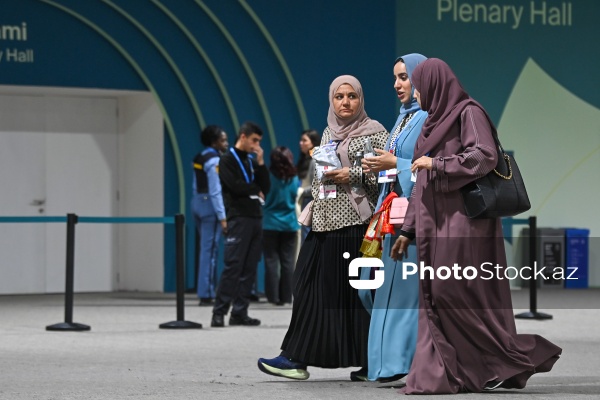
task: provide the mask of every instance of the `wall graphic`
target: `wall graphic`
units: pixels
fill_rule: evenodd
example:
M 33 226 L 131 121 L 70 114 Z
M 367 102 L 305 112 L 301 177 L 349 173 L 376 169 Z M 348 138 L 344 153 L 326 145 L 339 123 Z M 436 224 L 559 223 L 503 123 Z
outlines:
M 595 21 L 600 13 L 600 3 L 588 1 L 524 0 L 477 1 L 469 0 L 427 0 L 418 2 L 398 2 L 396 11 L 397 53 L 418 50 L 427 56 L 442 58 L 451 66 L 469 93 L 484 105 L 497 125 L 504 147 L 514 152 L 525 179 L 532 204 L 532 211 L 521 216 L 538 215 L 538 226 L 587 228 L 591 229 L 590 254 L 590 285 L 600 286 L 600 253 L 593 244 L 600 235 L 600 210 L 596 200 L 600 195 L 600 189 L 593 174 L 600 169 L 600 92 L 594 76 L 600 61 L 600 52 L 590 48 L 589 43 L 600 36 L 600 28 Z M 521 227 L 516 227 L 513 234 L 518 235 Z

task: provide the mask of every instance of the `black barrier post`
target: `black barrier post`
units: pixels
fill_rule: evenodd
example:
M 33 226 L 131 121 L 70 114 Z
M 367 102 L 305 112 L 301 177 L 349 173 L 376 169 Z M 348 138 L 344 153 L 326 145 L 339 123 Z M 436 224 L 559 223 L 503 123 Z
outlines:
M 202 325 L 198 323 L 184 320 L 184 294 L 185 290 L 184 269 L 184 223 L 185 219 L 183 214 L 177 214 L 175 217 L 175 224 L 176 256 L 176 283 L 177 315 L 177 320 L 158 325 L 160 329 L 198 329 L 202 328 Z
M 65 299 L 65 322 L 47 326 L 45 330 L 52 331 L 88 331 L 92 328 L 88 325 L 73 322 L 73 304 L 74 282 L 74 265 L 75 243 L 75 226 L 78 221 L 78 218 L 76 214 L 67 214 L 66 270 Z
M 530 236 L 529 241 L 529 265 L 532 271 L 529 281 L 530 307 L 530 311 L 515 315 L 515 318 L 526 319 L 535 319 L 537 320 L 552 319 L 552 315 L 542 313 L 537 311 L 537 282 L 534 267 L 536 265 L 537 253 L 537 225 L 535 216 L 529 216 L 529 232 Z

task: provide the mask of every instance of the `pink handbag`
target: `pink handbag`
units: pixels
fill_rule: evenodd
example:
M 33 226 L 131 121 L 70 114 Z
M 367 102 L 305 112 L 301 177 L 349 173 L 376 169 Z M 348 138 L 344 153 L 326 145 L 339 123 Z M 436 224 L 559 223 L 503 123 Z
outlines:
M 407 197 L 397 197 L 393 198 L 390 209 L 389 223 L 393 225 L 397 228 L 399 228 L 403 225 L 408 206 L 409 203 Z
M 302 225 L 304 226 L 311 227 L 312 223 L 313 213 L 313 208 L 314 200 L 311 200 L 305 207 L 298 218 L 298 222 Z

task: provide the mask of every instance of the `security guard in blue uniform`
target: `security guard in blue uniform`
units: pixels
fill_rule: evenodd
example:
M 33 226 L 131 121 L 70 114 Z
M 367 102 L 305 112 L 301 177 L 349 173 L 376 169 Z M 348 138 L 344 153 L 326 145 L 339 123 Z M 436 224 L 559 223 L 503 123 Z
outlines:
M 193 196 L 191 202 L 191 207 L 197 230 L 200 237 L 200 246 L 198 264 L 197 294 L 200 300 L 200 305 L 211 305 L 215 297 L 216 283 L 216 271 L 219 242 L 222 232 L 227 232 L 226 214 L 222 196 L 222 189 L 218 173 L 219 156 L 228 149 L 227 135 L 221 127 L 214 125 L 208 125 L 201 133 L 200 138 L 202 143 L 206 148 L 200 153 L 196 155 L 193 161 L 194 176 L 193 183 Z

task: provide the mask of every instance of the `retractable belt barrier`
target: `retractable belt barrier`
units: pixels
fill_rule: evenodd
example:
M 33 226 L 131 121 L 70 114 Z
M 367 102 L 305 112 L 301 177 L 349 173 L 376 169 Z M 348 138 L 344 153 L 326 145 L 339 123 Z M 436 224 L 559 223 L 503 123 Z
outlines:
M 170 217 L 80 217 L 75 214 L 67 214 L 67 216 L 26 217 L 22 216 L 8 217 L 0 217 L 0 223 L 50 223 L 67 222 L 67 227 L 65 305 L 65 322 L 59 323 L 47 326 L 45 330 L 54 331 L 86 331 L 92 328 L 88 325 L 73 322 L 74 249 L 75 235 L 75 224 L 80 223 L 152 223 L 175 224 L 176 258 L 176 288 L 177 320 L 160 324 L 159 329 L 202 329 L 202 324 L 184 320 L 184 233 L 185 217 L 181 214 Z M 514 225 L 529 224 L 529 265 L 535 265 L 537 254 L 537 220 L 535 216 L 531 216 L 527 219 L 504 218 L 502 222 L 504 230 L 511 232 Z M 537 281 L 534 274 L 533 279 L 529 279 L 530 311 L 516 314 L 514 318 L 543 320 L 552 319 L 552 315 L 537 311 Z
M 525 224 L 529 224 L 529 265 L 534 266 L 537 261 L 537 219 L 535 216 L 531 216 L 527 219 L 523 219 L 505 218 L 502 220 L 503 228 L 507 229 L 512 233 L 512 226 L 516 225 Z M 537 275 L 533 273 L 533 278 L 530 277 L 529 282 L 529 289 L 530 311 L 517 314 L 516 313 L 515 318 L 524 319 L 533 319 L 538 320 L 553 319 L 552 315 L 540 312 L 537 309 Z
M 0 223 L 48 223 L 67 222 L 66 257 L 65 311 L 65 321 L 45 327 L 47 331 L 89 331 L 92 327 L 84 324 L 73 322 L 74 266 L 75 242 L 75 227 L 77 223 L 150 223 L 175 224 L 176 260 L 176 288 L 177 320 L 160 324 L 159 329 L 202 329 L 202 324 L 184 320 L 184 313 L 184 235 L 185 217 L 181 213 L 171 217 L 80 217 L 75 214 L 67 214 L 67 217 L 57 216 L 39 216 L 25 217 L 21 216 L 9 217 L 0 217 Z

